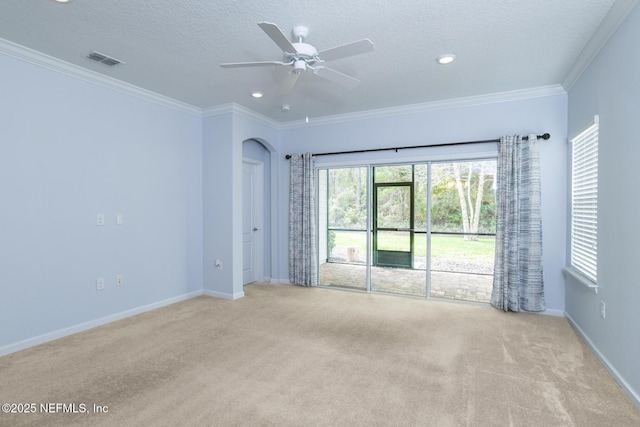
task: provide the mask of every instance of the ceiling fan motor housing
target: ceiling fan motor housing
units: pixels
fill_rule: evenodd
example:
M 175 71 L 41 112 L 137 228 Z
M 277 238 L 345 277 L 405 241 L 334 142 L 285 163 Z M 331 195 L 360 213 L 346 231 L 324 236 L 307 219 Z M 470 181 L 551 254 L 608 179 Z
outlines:
M 303 43 L 292 43 L 292 45 L 297 51 L 289 54 L 289 59 L 293 59 L 295 61 L 302 60 L 309 65 L 313 65 L 316 61 L 318 53 L 317 49 L 313 46 L 309 44 Z

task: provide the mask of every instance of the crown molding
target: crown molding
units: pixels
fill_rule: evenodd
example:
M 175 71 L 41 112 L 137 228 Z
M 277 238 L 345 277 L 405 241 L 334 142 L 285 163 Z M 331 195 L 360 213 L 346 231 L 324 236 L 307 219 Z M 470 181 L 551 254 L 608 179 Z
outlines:
M 617 0 L 603 19 L 596 30 L 583 49 L 562 82 L 562 85 L 568 92 L 578 80 L 618 28 L 636 6 L 640 4 L 640 0 Z
M 274 120 L 268 117 L 258 113 L 243 106 L 235 103 L 233 103 L 233 111 L 234 113 L 254 121 L 273 128 L 280 129 L 281 123 Z
M 202 111 L 202 117 L 216 116 L 217 115 L 232 113 L 234 112 L 234 103 L 230 103 L 226 104 L 223 104 L 205 108 Z
M 318 126 L 334 124 L 359 120 L 374 119 L 453 108 L 458 108 L 505 102 L 524 100 L 547 96 L 562 95 L 567 93 L 560 84 L 540 87 L 459 98 L 450 99 L 432 102 L 371 110 L 325 117 L 311 118 L 308 123 L 304 120 L 279 123 L 278 129 L 282 130 L 313 126 Z
M 198 117 L 202 117 L 202 109 L 197 107 L 121 81 L 109 76 L 104 75 L 61 60 L 4 39 L 0 38 L 0 52 L 19 59 L 57 72 L 114 90 L 148 101 L 170 108 L 184 112 Z
M 202 117 L 205 117 L 231 113 L 238 115 L 259 123 L 276 129 L 280 129 L 282 123 L 276 121 L 241 105 L 236 103 L 230 103 L 211 107 L 202 110 Z

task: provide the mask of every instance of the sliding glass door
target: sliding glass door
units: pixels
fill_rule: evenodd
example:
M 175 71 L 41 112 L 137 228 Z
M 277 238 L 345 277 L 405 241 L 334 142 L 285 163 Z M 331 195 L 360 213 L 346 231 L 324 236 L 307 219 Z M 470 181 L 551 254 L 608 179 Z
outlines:
M 374 291 L 419 296 L 426 296 L 425 270 L 415 270 L 416 243 L 415 238 L 415 212 L 416 208 L 415 187 L 415 165 L 385 165 L 372 167 L 373 182 L 372 219 L 372 238 L 373 254 L 371 270 L 370 290 Z
M 318 170 L 319 224 L 320 284 L 361 290 L 485 302 L 490 300 L 495 240 L 495 160 L 433 162 L 414 164 L 365 166 Z
M 368 242 L 367 235 L 368 181 L 368 167 L 351 167 L 349 168 L 321 169 L 318 173 L 319 239 L 319 285 L 344 287 L 362 290 L 367 290 L 367 276 Z
M 435 297 L 481 302 L 489 302 L 493 276 L 493 267 L 495 251 L 495 182 L 496 160 L 491 160 L 432 163 L 431 170 L 430 250 L 430 296 Z

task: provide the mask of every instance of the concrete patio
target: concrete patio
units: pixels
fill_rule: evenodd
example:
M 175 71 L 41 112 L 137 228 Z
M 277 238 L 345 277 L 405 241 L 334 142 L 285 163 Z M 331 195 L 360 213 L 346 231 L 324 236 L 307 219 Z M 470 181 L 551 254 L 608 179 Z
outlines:
M 493 276 L 489 274 L 478 274 L 432 271 L 431 276 L 431 288 L 430 297 L 486 303 L 490 303 Z M 385 292 L 422 297 L 426 296 L 426 269 L 415 269 L 371 267 L 371 291 Z M 359 263 L 343 263 L 327 262 L 320 265 L 320 284 L 324 286 L 331 286 L 362 290 L 366 290 L 366 266 Z

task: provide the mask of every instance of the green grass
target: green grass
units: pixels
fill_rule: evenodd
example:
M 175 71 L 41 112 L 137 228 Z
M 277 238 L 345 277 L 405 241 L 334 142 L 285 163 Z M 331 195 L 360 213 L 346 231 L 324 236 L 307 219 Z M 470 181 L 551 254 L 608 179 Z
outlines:
M 432 258 L 459 258 L 471 261 L 492 263 L 494 259 L 495 241 L 495 236 L 480 236 L 477 241 L 472 241 L 464 240 L 463 236 L 431 235 L 431 254 Z M 366 232 L 335 231 L 335 245 L 344 247 L 351 246 L 358 247 L 361 254 L 366 253 Z M 390 233 L 384 236 L 384 249 L 391 250 L 401 250 L 408 251 L 408 238 L 406 233 L 400 234 L 394 234 Z M 426 256 L 426 234 L 415 234 L 414 247 L 415 256 Z

